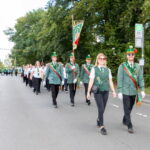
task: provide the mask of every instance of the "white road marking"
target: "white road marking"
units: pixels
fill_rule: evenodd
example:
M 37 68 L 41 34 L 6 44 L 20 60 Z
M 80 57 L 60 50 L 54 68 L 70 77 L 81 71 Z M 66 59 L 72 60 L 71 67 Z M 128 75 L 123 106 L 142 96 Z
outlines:
M 117 108 L 119 108 L 119 106 L 114 104 L 111 105 Z
M 140 113 L 135 113 L 138 115 L 146 118 L 147 116 L 148 118 L 148 115 Z

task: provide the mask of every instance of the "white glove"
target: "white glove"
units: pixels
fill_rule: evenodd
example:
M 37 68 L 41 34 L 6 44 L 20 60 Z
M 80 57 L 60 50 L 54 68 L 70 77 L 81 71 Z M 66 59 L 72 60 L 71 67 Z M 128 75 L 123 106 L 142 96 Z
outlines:
M 62 80 L 61 85 L 64 85 L 64 80 Z
M 72 66 L 72 69 L 75 69 L 75 66 Z
M 84 82 L 80 81 L 80 85 L 83 85 L 83 83 Z
M 145 98 L 145 92 L 143 91 L 141 91 L 141 95 L 142 99 Z
M 44 79 L 43 84 L 44 87 L 46 85 L 46 81 Z
M 73 81 L 74 85 L 77 81 L 77 80 L 76 77 Z
M 123 97 L 122 93 L 118 93 L 118 97 L 121 101 L 123 98 Z

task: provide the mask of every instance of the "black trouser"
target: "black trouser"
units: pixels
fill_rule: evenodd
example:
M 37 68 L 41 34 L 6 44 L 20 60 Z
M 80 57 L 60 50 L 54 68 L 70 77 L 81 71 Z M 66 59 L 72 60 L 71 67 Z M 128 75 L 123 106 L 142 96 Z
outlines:
M 132 128 L 131 116 L 130 115 L 133 107 L 135 103 L 135 97 L 137 96 L 133 96 L 123 95 L 123 102 L 124 112 L 123 123 L 125 124 L 130 128 Z
M 25 76 L 25 81 L 27 87 L 28 84 L 28 78 L 29 77 Z
M 59 91 L 59 86 L 61 85 L 50 84 L 52 95 L 53 105 L 57 105 L 57 101 L 56 101 Z
M 74 83 L 70 84 L 69 85 L 70 98 L 70 102 L 74 104 L 74 99 L 76 91 L 77 84 L 72 84 Z
M 94 94 L 95 100 L 97 105 L 98 111 L 98 120 L 100 124 L 100 126 L 103 126 L 104 124 L 104 120 L 103 116 L 106 106 L 109 94 L 109 92 L 107 91 L 101 91 L 97 94 Z
M 64 90 L 67 91 L 68 91 L 68 86 L 67 79 L 64 79 Z
M 41 78 L 35 78 L 34 76 L 34 88 L 37 93 L 41 92 L 40 91 L 41 82 Z
M 87 98 L 88 87 L 88 83 L 84 83 L 85 91 L 86 102 L 91 101 L 88 99 Z M 90 93 L 91 93 L 91 92 L 90 91 Z

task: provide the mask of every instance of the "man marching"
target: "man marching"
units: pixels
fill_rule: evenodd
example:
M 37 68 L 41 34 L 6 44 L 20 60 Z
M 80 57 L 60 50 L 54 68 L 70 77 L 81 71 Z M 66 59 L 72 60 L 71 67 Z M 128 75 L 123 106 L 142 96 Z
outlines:
M 87 94 L 88 88 L 89 78 L 90 72 L 93 66 L 91 63 L 91 57 L 92 56 L 88 55 L 86 57 L 86 64 L 83 64 L 81 70 L 81 75 L 80 73 L 81 77 L 80 80 L 81 78 L 80 84 L 82 85 L 84 83 L 85 90 L 85 94 L 86 102 L 89 106 L 91 103 L 89 99 L 87 99 Z
M 140 67 L 137 63 L 134 62 L 135 54 L 137 51 L 137 50 L 130 46 L 130 48 L 126 50 L 127 62 L 122 63 L 119 67 L 118 72 L 117 82 L 118 86 L 118 95 L 119 99 L 123 99 L 124 115 L 123 120 L 123 124 L 127 126 L 128 128 L 128 132 L 130 133 L 134 133 L 133 126 L 132 124 L 130 115 L 135 102 L 136 102 L 137 105 L 140 105 L 141 101 L 140 95 L 139 95 L 138 91 L 141 90 L 141 95 L 143 99 L 145 97 L 144 86 L 144 81 L 142 71 Z
M 52 62 L 47 65 L 47 67 L 45 75 L 45 81 L 48 78 L 50 86 L 51 86 L 52 97 L 54 108 L 57 108 L 57 103 L 56 99 L 58 95 L 59 91 L 59 88 L 60 84 L 64 84 L 64 80 L 63 71 L 62 65 L 57 62 L 57 56 L 56 52 L 53 52 L 51 56 Z
M 75 57 L 73 53 L 71 53 L 70 56 L 70 63 L 67 63 L 66 66 L 66 71 L 68 78 L 68 83 L 69 87 L 70 97 L 71 106 L 74 106 L 74 99 L 76 91 L 78 76 L 79 78 L 79 67 L 77 63 L 75 63 Z

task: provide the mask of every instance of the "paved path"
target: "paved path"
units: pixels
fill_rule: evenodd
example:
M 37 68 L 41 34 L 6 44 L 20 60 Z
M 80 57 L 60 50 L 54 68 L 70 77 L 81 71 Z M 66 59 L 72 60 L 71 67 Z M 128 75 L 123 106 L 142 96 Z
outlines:
M 48 92 L 42 87 L 42 93 L 38 96 L 34 94 L 30 88 L 25 86 L 22 82 L 22 79 L 19 77 L 10 77 L 0 76 L 0 150 L 143 150 L 150 150 L 150 108 L 149 104 L 145 104 L 139 108 L 134 107 L 132 115 L 135 132 L 136 133 L 132 135 L 127 132 L 127 128 L 121 124 L 123 112 L 122 107 L 122 103 L 117 99 L 113 99 L 111 95 L 109 100 L 105 114 L 105 125 L 108 131 L 108 136 L 102 136 L 96 127 L 96 123 L 97 111 L 96 107 L 95 102 L 92 97 L 92 105 L 88 106 L 85 104 L 84 99 L 83 89 L 81 88 L 77 91 L 76 100 L 76 107 L 72 108 L 69 103 L 69 95 L 63 92 L 60 92 L 58 98 L 58 104 L 59 108 L 57 110 L 51 106 L 51 99 L 50 92 Z

